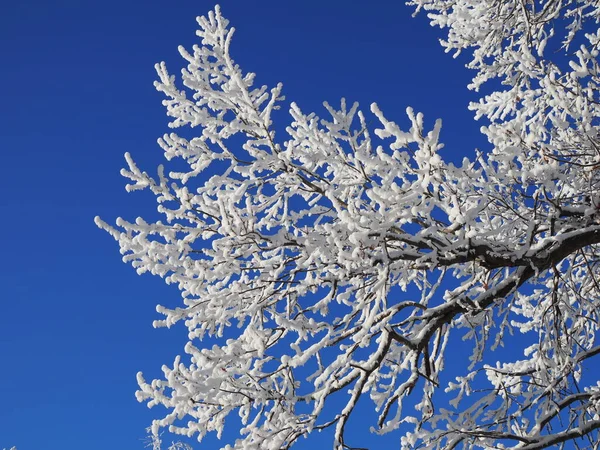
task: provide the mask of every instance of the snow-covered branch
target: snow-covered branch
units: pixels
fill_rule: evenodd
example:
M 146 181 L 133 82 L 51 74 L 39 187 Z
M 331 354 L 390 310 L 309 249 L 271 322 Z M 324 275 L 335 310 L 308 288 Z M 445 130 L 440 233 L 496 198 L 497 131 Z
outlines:
M 505 89 L 487 93 L 471 108 L 490 123 L 483 129 L 494 149 L 474 155 L 457 166 L 443 160 L 440 120 L 428 129 L 422 115 L 408 108 L 404 126 L 390 121 L 374 103 L 367 114 L 342 100 L 338 108 L 325 103 L 326 119 L 304 111 L 295 103 L 289 104 L 289 124 L 276 124 L 273 112 L 284 106 L 283 85 L 255 87 L 255 75 L 243 72 L 229 53 L 234 32 L 218 8 L 198 20 L 200 44 L 180 53 L 187 62 L 179 83 L 162 62 L 156 68 L 171 128 L 193 127 L 197 136 L 189 140 L 173 132 L 158 139 L 167 159 L 180 158 L 188 169 L 168 172 L 161 165 L 155 178 L 140 170 L 130 155 L 122 174 L 130 180 L 128 190 L 149 189 L 156 197 L 163 221 L 117 219 L 115 227 L 98 218 L 96 222 L 118 241 L 125 262 L 178 286 L 184 300 L 182 306 L 157 308 L 164 317 L 155 326 L 171 326 L 182 321 L 190 335 L 185 358 L 177 357 L 162 379 L 149 382 L 139 373 L 138 400 L 167 407 L 167 414 L 152 424 L 156 436 L 161 428 L 200 439 L 212 431 L 220 437 L 230 413 L 240 416 L 243 427 L 234 449 L 283 449 L 315 430 L 333 429 L 335 450 L 348 448 L 344 431 L 358 403 L 371 400 L 375 408 L 374 432 L 387 433 L 401 428 L 403 448 L 450 449 L 457 447 L 540 449 L 587 436 L 594 443 L 599 423 L 600 386 L 583 377 L 583 367 L 600 352 L 596 337 L 598 330 L 600 216 L 598 58 L 600 7 L 595 2 L 550 0 L 415 0 L 410 3 L 428 11 L 433 24 L 448 29 L 447 50 L 472 51 L 473 89 L 484 89 L 485 80 L 500 79 Z M 469 341 L 470 366 L 449 383 L 443 368 L 456 335 Z M 506 332 L 523 334 L 524 347 L 512 360 L 490 364 L 489 350 L 505 343 Z M 577 46 L 576 51 L 558 58 L 556 52 Z M 333 402 L 343 405 L 333 415 L 326 406 Z

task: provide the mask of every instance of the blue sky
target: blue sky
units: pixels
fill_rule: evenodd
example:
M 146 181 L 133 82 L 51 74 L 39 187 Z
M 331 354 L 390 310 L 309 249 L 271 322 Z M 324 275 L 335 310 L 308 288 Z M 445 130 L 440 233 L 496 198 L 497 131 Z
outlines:
M 0 448 L 15 445 L 20 449 L 143 449 L 144 429 L 156 414 L 134 399 L 136 371 L 143 370 L 149 379 L 159 375 L 160 365 L 171 362 L 186 342 L 184 329 L 152 329 L 156 304 L 177 305 L 178 292 L 152 276 L 137 276 L 132 268 L 122 263 L 116 244 L 92 222 L 97 214 L 111 223 L 118 215 L 129 219 L 154 213 L 154 199 L 144 193 L 126 194 L 120 173 L 124 153 L 130 151 L 140 166 L 152 173 L 163 156 L 155 140 L 168 129 L 160 95 L 153 89 L 154 63 L 164 60 L 175 74 L 182 65 L 176 45 L 192 46 L 195 42 L 196 17 L 215 6 L 207 1 L 108 0 L 101 2 L 23 0 L 4 3 L 0 20 L 2 108 L 0 135 L 2 142 L 0 222 L 3 249 L 0 264 L 0 296 L 3 308 L 0 317 Z M 336 104 L 342 96 L 361 103 L 364 110 L 375 100 L 390 119 L 406 124 L 405 106 L 424 112 L 430 124 L 438 117 L 443 119 L 442 140 L 448 144 L 444 154 L 453 159 L 472 154 L 474 147 L 485 145 L 466 105 L 475 96 L 465 88 L 470 76 L 462 60 L 453 60 L 437 43 L 438 32 L 428 26 L 424 15 L 411 19 L 411 10 L 398 1 L 343 2 L 339 0 L 291 2 L 269 0 L 257 2 L 222 0 L 223 13 L 237 29 L 232 54 L 245 70 L 257 72 L 259 84 L 283 82 L 286 98 L 323 115 L 322 100 Z M 357 440 L 368 443 L 368 437 L 357 430 Z M 198 448 L 218 448 L 213 440 Z M 386 442 L 397 443 L 398 436 L 390 436 Z

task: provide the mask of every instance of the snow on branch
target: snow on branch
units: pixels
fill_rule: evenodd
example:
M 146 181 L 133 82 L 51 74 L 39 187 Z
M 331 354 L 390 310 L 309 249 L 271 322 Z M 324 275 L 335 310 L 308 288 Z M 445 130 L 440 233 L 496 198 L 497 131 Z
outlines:
M 156 178 L 139 169 L 131 156 L 126 154 L 128 190 L 149 189 L 156 197 L 163 221 L 117 219 L 115 226 L 96 220 L 119 244 L 123 258 L 141 273 L 150 272 L 179 287 L 184 302 L 178 307 L 159 306 L 157 326 L 171 326 L 181 321 L 189 333 L 185 354 L 163 368 L 164 378 L 148 381 L 139 373 L 137 398 L 150 406 L 161 405 L 168 411 L 151 426 L 156 437 L 162 429 L 200 439 L 211 432 L 222 438 L 225 422 L 241 420 L 240 436 L 225 449 L 286 449 L 314 431 L 332 428 L 334 450 L 350 449 L 345 430 L 359 402 L 373 404 L 373 432 L 402 434 L 402 449 L 501 448 L 542 449 L 574 440 L 595 449 L 600 425 L 600 385 L 584 376 L 584 368 L 598 355 L 600 243 L 600 142 L 598 131 L 600 112 L 598 55 L 600 6 L 596 2 L 549 0 L 415 0 L 409 3 L 428 12 L 433 25 L 447 29 L 446 50 L 472 52 L 473 89 L 480 89 L 488 79 L 500 79 L 504 89 L 487 93 L 470 107 L 489 124 L 483 128 L 494 150 L 477 154 L 457 166 L 443 160 L 440 120 L 429 129 L 422 115 L 410 109 L 397 125 L 373 103 L 368 114 L 342 100 L 339 106 L 325 104 L 325 119 L 290 102 L 288 124 L 274 124 L 273 111 L 285 106 L 282 85 L 256 87 L 254 74 L 244 72 L 232 59 L 230 49 L 234 32 L 218 8 L 198 20 L 200 43 L 191 50 L 178 49 L 187 64 L 178 80 L 163 63 L 157 64 L 157 90 L 163 93 L 171 128 L 192 127 L 196 136 L 190 140 L 171 131 L 158 140 L 167 160 L 181 159 L 177 173 L 160 167 Z M 471 352 L 470 365 L 450 382 L 444 371 L 448 355 L 456 348 L 455 336 L 464 338 Z M 489 351 L 507 341 L 507 333 L 521 335 L 527 345 L 509 361 L 495 361 Z M 327 404 L 340 405 L 333 414 Z M 572 52 L 558 57 L 556 50 Z

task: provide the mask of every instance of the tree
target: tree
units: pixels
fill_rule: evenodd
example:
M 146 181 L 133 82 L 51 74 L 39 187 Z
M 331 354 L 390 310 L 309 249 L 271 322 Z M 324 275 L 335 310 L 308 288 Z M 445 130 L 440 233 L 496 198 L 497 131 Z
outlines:
M 148 382 L 139 374 L 138 400 L 167 407 L 167 414 L 152 425 L 155 434 L 162 428 L 201 439 L 207 432 L 221 434 L 226 417 L 237 412 L 244 424 L 234 449 L 278 449 L 291 447 L 299 437 L 324 428 L 334 428 L 334 449 L 349 448 L 343 433 L 357 402 L 373 401 L 379 434 L 401 429 L 403 448 L 517 448 L 531 450 L 572 442 L 597 448 L 600 419 L 600 385 L 584 371 L 600 352 L 596 339 L 599 325 L 600 162 L 598 57 L 600 5 L 582 0 L 412 0 L 410 4 L 427 11 L 433 25 L 447 29 L 448 39 L 441 44 L 449 51 L 472 52 L 473 90 L 493 86 L 471 109 L 488 123 L 482 130 L 493 147 L 489 152 L 477 152 L 459 166 L 446 162 L 439 153 L 441 122 L 426 130 L 422 115 L 407 109 L 410 128 L 404 131 L 372 104 L 369 117 L 343 100 L 338 108 L 325 104 L 329 119 L 320 119 L 290 103 L 291 124 L 276 136 L 272 116 L 283 103 L 282 87 L 254 87 L 255 74 L 242 72 L 229 54 L 233 31 L 218 9 L 198 19 L 201 44 L 181 53 L 187 64 L 180 87 L 162 62 L 156 68 L 171 128 L 194 127 L 198 134 L 192 140 L 171 132 L 158 139 L 167 159 L 179 158 L 187 168 L 166 173 L 161 165 L 156 179 L 139 169 L 128 154 L 122 174 L 130 180 L 127 190 L 149 189 L 156 197 L 164 222 L 116 220 L 116 227 L 96 219 L 118 242 L 125 259 L 140 273 L 151 272 L 180 287 L 184 304 L 178 308 L 157 307 L 164 318 L 155 325 L 168 327 L 182 321 L 190 332 L 185 357 L 164 368 L 164 379 Z M 445 379 L 444 362 L 455 337 L 466 339 L 471 353 L 470 364 L 454 380 Z M 497 364 L 488 350 L 504 343 L 508 332 L 522 336 L 523 352 Z M 331 417 L 323 408 L 334 398 L 343 404 Z

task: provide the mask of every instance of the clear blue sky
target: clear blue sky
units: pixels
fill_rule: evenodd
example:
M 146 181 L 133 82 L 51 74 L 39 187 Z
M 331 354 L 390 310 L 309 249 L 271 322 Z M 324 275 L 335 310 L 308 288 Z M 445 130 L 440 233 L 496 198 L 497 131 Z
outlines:
M 160 95 L 153 90 L 154 63 L 164 59 L 174 73 L 182 67 L 176 46 L 195 44 L 196 15 L 204 14 L 215 5 L 206 1 L 105 0 L 101 2 L 17 0 L 4 2 L 0 16 L 0 85 L 2 89 L 0 132 L 2 150 L 0 198 L 2 249 L 0 263 L 0 399 L 0 448 L 15 445 L 21 450 L 125 450 L 142 449 L 145 429 L 156 412 L 135 401 L 135 373 L 142 369 L 149 379 L 159 375 L 160 366 L 182 352 L 185 330 L 153 330 L 156 303 L 176 305 L 179 293 L 151 276 L 140 277 L 121 261 L 116 243 L 92 223 L 96 214 L 110 222 L 119 215 L 130 219 L 154 213 L 154 200 L 145 194 L 126 194 L 120 173 L 124 152 L 131 152 L 140 166 L 152 173 L 162 156 L 155 140 L 168 129 Z M 444 120 L 442 139 L 447 143 L 446 155 L 453 159 L 472 154 L 474 147 L 484 144 L 466 104 L 475 97 L 465 89 L 470 75 L 461 62 L 444 53 L 437 42 L 438 33 L 427 25 L 424 15 L 411 19 L 412 11 L 397 0 L 360 2 L 314 0 L 295 2 L 269 0 L 257 2 L 222 0 L 223 13 L 237 29 L 232 53 L 245 70 L 257 72 L 259 84 L 283 81 L 285 95 L 305 109 L 323 113 L 321 101 L 338 102 L 340 97 L 359 101 L 365 110 L 375 100 L 389 117 L 403 124 L 406 105 L 424 112 L 431 125 L 438 116 Z M 218 448 L 212 440 L 200 448 Z M 358 441 L 369 439 L 357 431 Z M 397 443 L 398 435 L 386 442 Z

